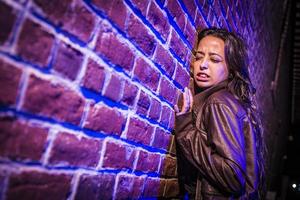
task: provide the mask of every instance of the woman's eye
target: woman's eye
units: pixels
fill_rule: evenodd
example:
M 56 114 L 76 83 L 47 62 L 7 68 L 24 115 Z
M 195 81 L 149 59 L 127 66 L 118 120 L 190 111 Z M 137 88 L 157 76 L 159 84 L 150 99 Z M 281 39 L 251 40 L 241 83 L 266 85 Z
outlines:
M 200 56 L 195 56 L 195 60 L 197 61 L 202 59 L 204 57 Z
M 219 63 L 221 61 L 219 59 L 211 58 L 211 61 L 214 63 Z

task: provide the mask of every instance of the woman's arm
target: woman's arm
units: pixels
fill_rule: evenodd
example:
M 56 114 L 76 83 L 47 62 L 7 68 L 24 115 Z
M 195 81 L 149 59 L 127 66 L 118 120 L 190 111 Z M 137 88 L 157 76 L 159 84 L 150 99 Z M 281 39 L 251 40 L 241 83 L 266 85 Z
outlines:
M 245 178 L 244 174 L 246 166 L 244 151 L 243 135 L 241 125 L 239 120 L 233 111 L 226 105 L 217 103 L 216 103 L 214 103 L 207 106 L 204 112 L 205 123 L 207 128 L 206 132 L 200 130 L 200 127 L 195 127 L 192 118 L 191 112 L 176 117 L 175 132 L 178 145 L 184 155 L 201 173 L 208 181 L 212 182 L 220 189 L 226 192 L 238 195 L 244 191 L 245 187 Z

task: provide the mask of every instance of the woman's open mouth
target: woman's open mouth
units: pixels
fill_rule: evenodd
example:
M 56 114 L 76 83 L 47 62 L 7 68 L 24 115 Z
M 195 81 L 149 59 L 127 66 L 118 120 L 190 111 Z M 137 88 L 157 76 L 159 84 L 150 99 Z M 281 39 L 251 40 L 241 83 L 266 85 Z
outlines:
M 200 72 L 196 74 L 196 77 L 197 81 L 208 81 L 210 76 L 208 74 L 201 72 Z

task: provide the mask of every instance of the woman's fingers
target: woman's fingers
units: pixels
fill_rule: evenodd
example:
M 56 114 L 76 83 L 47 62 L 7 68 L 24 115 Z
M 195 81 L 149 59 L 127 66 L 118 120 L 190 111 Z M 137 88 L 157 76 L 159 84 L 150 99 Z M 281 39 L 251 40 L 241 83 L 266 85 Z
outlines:
M 188 89 L 190 102 L 190 110 L 192 108 L 193 104 L 193 97 L 192 93 L 190 89 Z
M 179 113 L 179 109 L 177 105 L 174 106 L 175 113 Z
M 185 88 L 183 94 L 183 104 L 181 109 L 180 111 L 177 105 L 174 106 L 174 109 L 177 115 L 183 114 L 187 112 L 191 111 L 191 110 L 193 103 L 193 97 L 191 91 L 187 88 Z

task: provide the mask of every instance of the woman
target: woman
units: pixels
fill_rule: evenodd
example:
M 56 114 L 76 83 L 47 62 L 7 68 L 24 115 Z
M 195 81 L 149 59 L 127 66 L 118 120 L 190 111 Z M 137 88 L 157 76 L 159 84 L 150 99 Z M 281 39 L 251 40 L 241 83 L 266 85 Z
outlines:
M 249 77 L 246 50 L 243 40 L 234 34 L 223 29 L 212 28 L 202 30 L 198 35 L 195 49 L 193 53 L 194 57 L 191 66 L 194 87 L 193 92 L 186 88 L 183 94 L 183 104 L 181 108 L 175 107 L 176 116 L 175 131 L 177 146 L 179 179 L 183 195 L 188 195 L 189 199 L 260 199 L 263 190 L 264 164 L 264 145 L 260 123 L 256 115 L 256 108 L 252 99 L 255 92 Z

